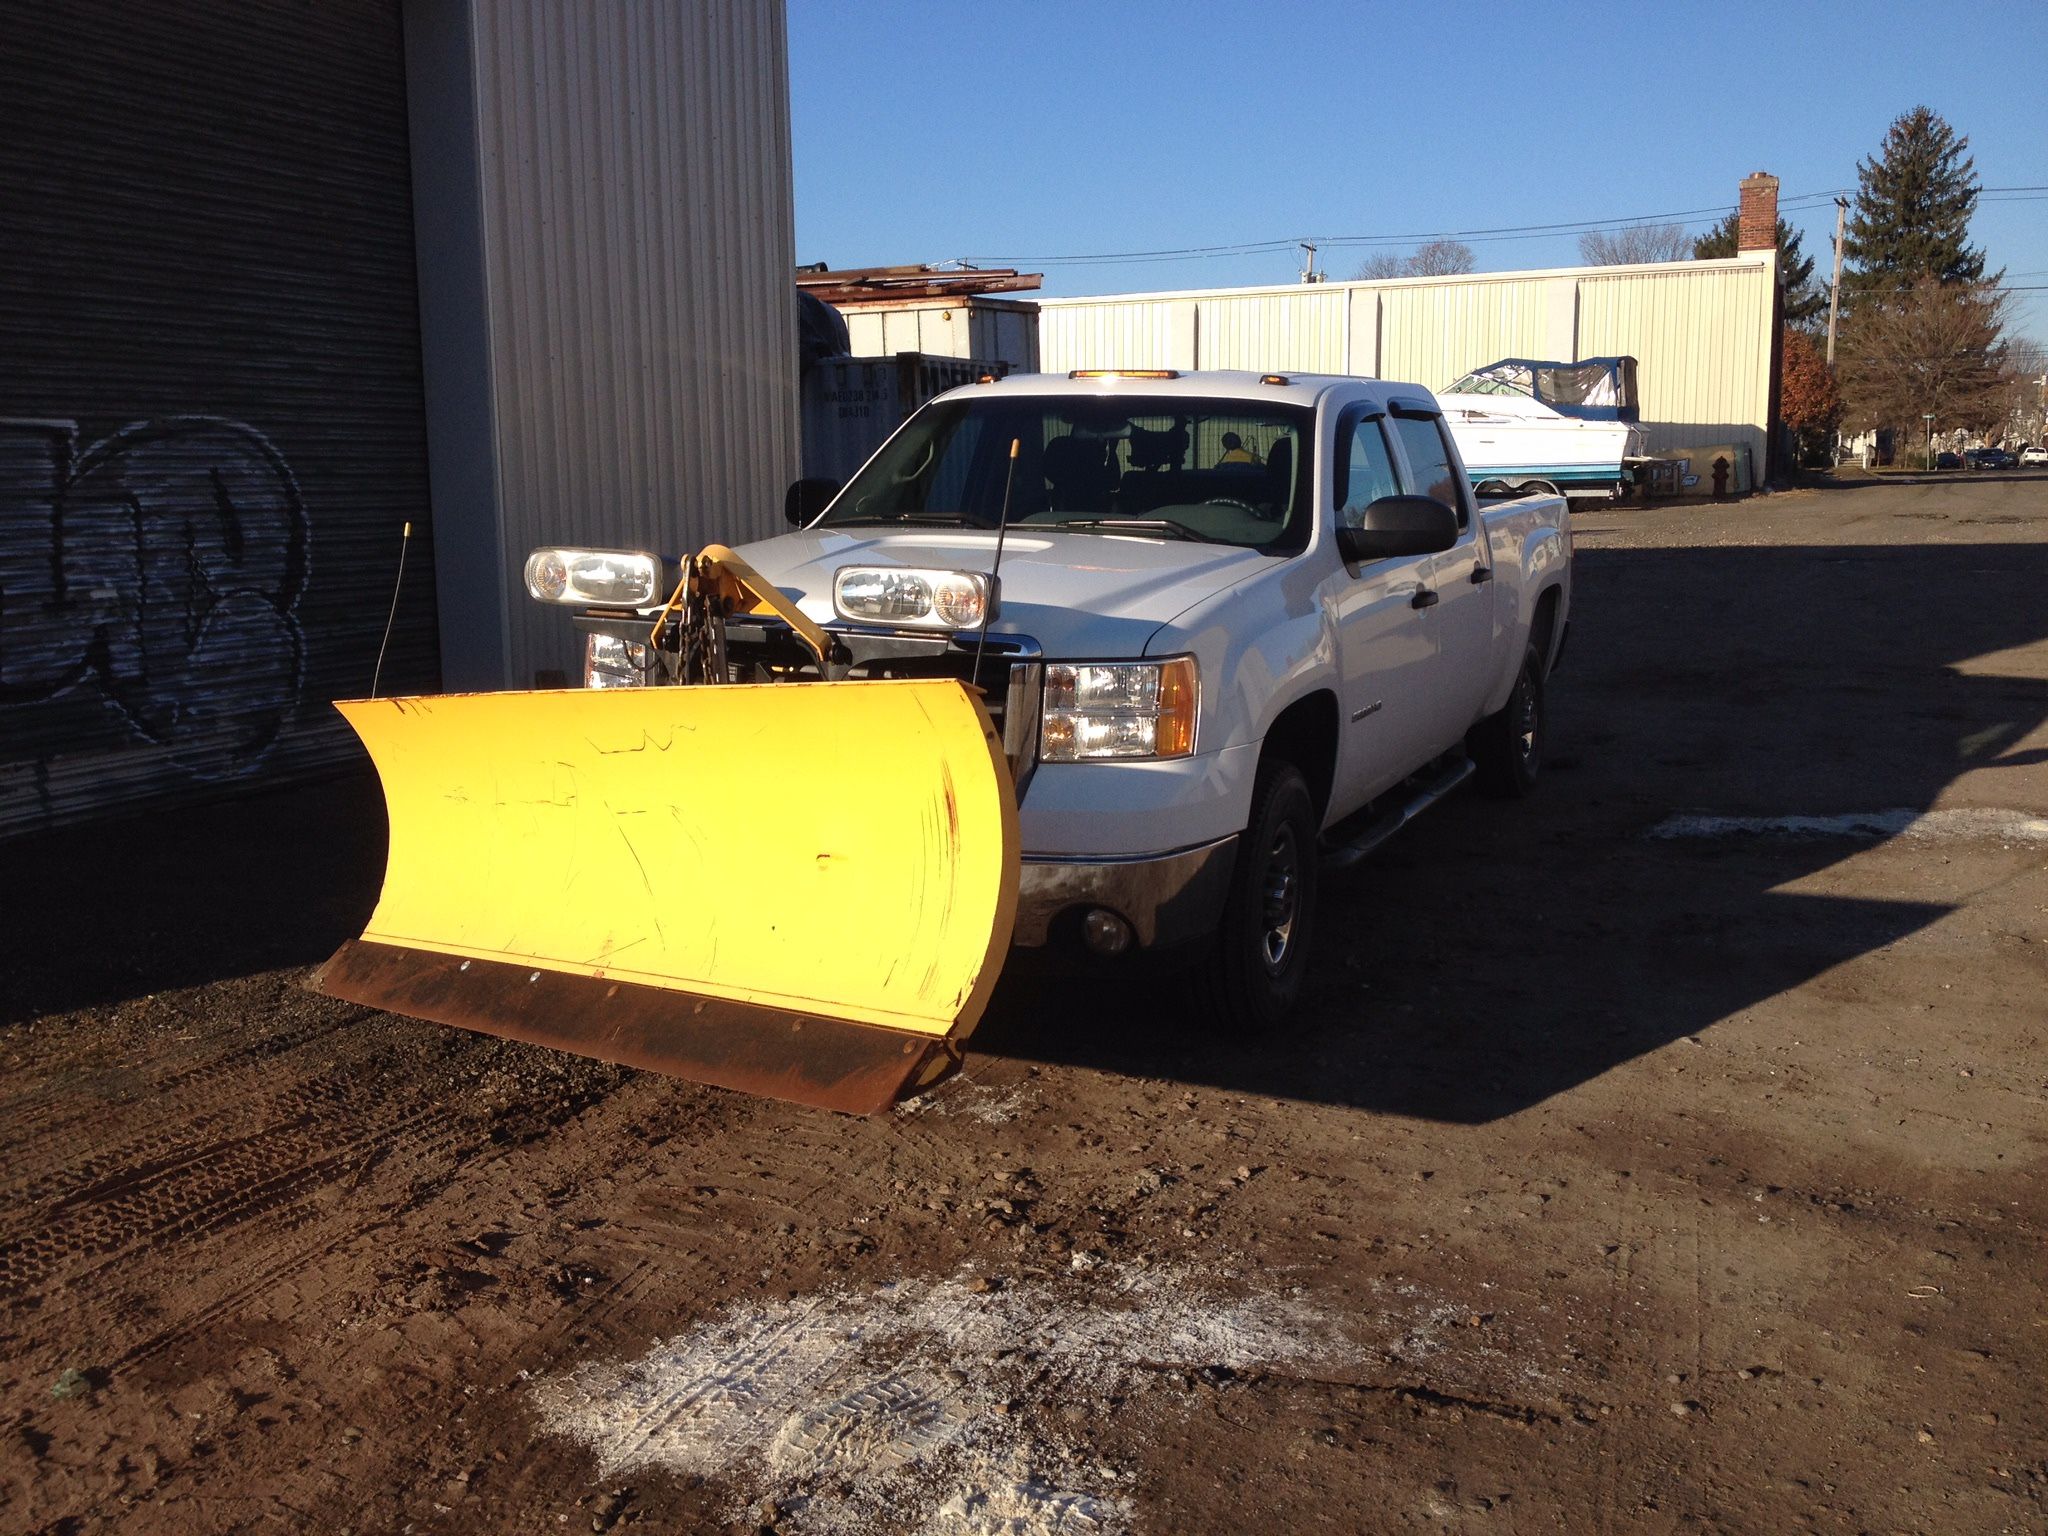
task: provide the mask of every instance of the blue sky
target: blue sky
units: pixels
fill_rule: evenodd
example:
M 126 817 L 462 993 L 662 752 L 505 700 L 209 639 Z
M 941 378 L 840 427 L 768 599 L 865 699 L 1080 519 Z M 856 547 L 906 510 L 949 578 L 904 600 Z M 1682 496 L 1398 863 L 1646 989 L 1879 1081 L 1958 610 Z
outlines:
M 2048 187 L 2048 20 L 2039 4 L 1525 4 L 1405 5 L 1032 0 L 1002 8 L 903 0 L 789 0 L 798 261 L 848 266 L 1147 252 L 1326 236 L 1401 236 L 1679 213 L 1697 231 L 1734 203 L 1739 179 L 1756 168 L 1779 175 L 1792 218 L 1826 276 L 1834 209 L 1817 195 L 1855 186 L 1857 159 L 1875 153 L 1890 120 L 1925 103 L 1967 136 L 1984 187 Z M 1101 264 L 1042 264 L 1047 294 L 1110 293 L 1290 281 L 1301 265 L 1292 243 L 1276 251 Z M 2048 285 L 2048 192 L 1985 199 L 1971 230 L 2011 285 Z M 1577 264 L 1575 234 L 1469 241 L 1483 271 Z M 2048 290 L 2015 293 L 2017 330 L 2048 341 Z M 1319 263 L 1332 278 L 1352 277 L 1368 250 L 1325 248 Z

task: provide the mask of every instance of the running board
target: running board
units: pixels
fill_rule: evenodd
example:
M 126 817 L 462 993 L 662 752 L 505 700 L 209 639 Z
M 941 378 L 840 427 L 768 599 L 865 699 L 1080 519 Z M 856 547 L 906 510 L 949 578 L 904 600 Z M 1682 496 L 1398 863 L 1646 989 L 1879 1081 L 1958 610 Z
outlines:
M 1320 868 L 1330 873 L 1354 868 L 1420 814 L 1466 781 L 1476 770 L 1471 758 L 1461 755 L 1454 760 L 1401 786 L 1409 795 L 1403 802 L 1363 821 L 1352 830 L 1355 817 L 1331 830 L 1339 841 L 1325 843 L 1320 858 Z

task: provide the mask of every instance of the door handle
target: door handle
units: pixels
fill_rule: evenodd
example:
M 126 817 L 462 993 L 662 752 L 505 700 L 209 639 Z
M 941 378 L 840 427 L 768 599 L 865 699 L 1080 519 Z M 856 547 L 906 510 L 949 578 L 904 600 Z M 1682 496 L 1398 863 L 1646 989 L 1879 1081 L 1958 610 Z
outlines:
M 1470 579 L 1473 584 L 1479 584 L 1489 581 L 1493 578 L 1493 572 L 1491 566 L 1476 566 L 1471 575 Z
M 1438 604 L 1440 600 L 1439 594 L 1433 590 L 1426 587 L 1419 587 L 1411 600 L 1411 607 L 1418 609 L 1424 609 Z

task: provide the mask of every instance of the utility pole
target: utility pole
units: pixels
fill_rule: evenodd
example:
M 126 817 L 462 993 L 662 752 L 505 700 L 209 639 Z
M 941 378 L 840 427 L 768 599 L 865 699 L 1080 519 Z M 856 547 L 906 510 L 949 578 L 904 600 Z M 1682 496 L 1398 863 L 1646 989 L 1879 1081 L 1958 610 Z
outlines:
M 1832 371 L 1835 359 L 1837 320 L 1843 255 L 1844 225 L 1847 206 L 1847 199 L 1837 198 L 1837 226 L 1835 234 L 1833 279 L 1831 285 L 1826 354 L 1827 364 Z
M 1298 242 L 1305 253 L 1303 269 L 1300 280 L 1303 284 L 1321 282 L 1324 275 L 1316 270 L 1315 263 L 1318 245 L 1306 241 Z

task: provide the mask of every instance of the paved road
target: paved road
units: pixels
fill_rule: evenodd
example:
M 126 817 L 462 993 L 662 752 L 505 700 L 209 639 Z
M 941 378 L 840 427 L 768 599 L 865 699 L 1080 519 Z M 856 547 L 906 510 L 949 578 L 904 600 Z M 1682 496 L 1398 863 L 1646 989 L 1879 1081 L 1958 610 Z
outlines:
M 1998 1532 L 2048 1529 L 2048 1180 L 2048 497 L 2039 483 L 1988 478 L 1579 517 L 1581 609 L 1554 693 L 1558 757 L 1532 802 L 1454 801 L 1327 895 L 1312 997 L 1292 1029 L 1262 1041 L 1196 1035 L 1160 983 L 1021 972 L 1006 981 L 965 1077 L 897 1113 L 864 1122 L 793 1110 L 369 1012 L 304 993 L 301 976 L 368 912 L 382 857 L 375 791 L 359 781 L 5 847 L 11 899 L 0 964 L 0 1531 L 645 1530 L 965 1532 L 1340 1530 Z

